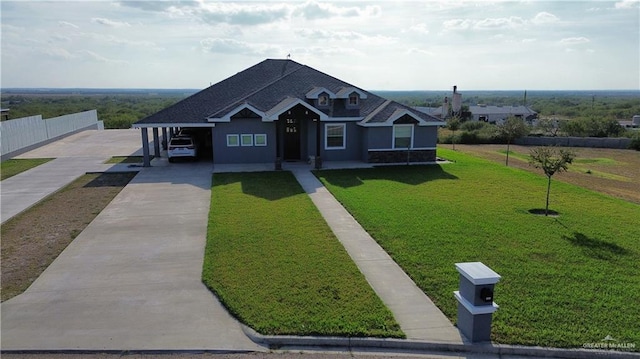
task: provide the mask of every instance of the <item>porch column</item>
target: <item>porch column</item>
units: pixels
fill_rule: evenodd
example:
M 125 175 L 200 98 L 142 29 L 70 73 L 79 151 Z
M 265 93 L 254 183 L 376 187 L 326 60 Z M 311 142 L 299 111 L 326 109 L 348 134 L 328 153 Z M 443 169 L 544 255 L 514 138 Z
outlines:
M 164 151 L 165 149 L 166 151 L 168 142 L 167 135 L 167 129 L 168 128 L 164 127 L 162 129 L 162 147 Z
M 282 166 L 281 147 L 281 139 L 282 137 L 280 133 L 281 131 L 281 127 L 280 120 L 276 120 L 276 155 L 275 166 L 275 170 L 282 170 Z
M 160 147 L 159 132 L 157 127 L 154 127 L 153 130 L 153 134 L 154 152 L 154 156 L 157 158 L 161 157 L 160 156 Z
M 147 128 L 141 128 L 142 145 L 143 155 L 143 167 L 150 167 L 149 148 L 148 135 Z
M 322 162 L 320 153 L 321 145 L 321 123 L 320 119 L 313 119 L 316 123 L 316 156 L 314 161 L 315 165 L 315 169 L 321 169 L 322 167 Z

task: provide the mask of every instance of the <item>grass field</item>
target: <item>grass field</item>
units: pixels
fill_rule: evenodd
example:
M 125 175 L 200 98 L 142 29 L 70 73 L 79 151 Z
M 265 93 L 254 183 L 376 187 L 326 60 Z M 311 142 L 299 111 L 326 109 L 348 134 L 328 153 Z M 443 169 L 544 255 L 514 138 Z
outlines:
M 580 348 L 585 343 L 599 342 L 608 334 L 620 342 L 640 343 L 640 305 L 640 206 L 558 181 L 552 181 L 550 208 L 559 212 L 558 218 L 533 215 L 528 210 L 545 206 L 546 178 L 542 175 L 509 167 L 454 151 L 439 149 L 438 155 L 455 162 L 438 166 L 383 167 L 371 169 L 319 171 L 317 176 L 452 321 L 456 318 L 456 302 L 452 293 L 458 286 L 458 274 L 453 264 L 457 262 L 482 261 L 503 277 L 496 287 L 495 300 L 501 307 L 494 316 L 492 339 L 498 343 Z
M 214 174 L 207 242 L 203 272 L 203 281 L 236 317 L 259 332 L 265 334 L 275 334 L 404 337 L 391 313 L 377 297 L 311 201 L 290 172 Z
M 640 205 L 640 152 L 632 150 L 597 148 L 568 148 L 576 153 L 577 157 L 569 167 L 569 171 L 556 174 L 554 180 L 570 183 L 589 189 L 611 195 Z M 455 145 L 458 151 L 487 159 L 505 165 L 506 145 Z M 528 164 L 528 160 L 531 147 L 511 145 L 509 166 L 518 168 L 538 174 L 541 170 L 536 169 Z
M 9 159 L 4 161 L 0 163 L 0 180 L 4 180 L 25 171 L 50 161 L 54 158 L 41 158 L 39 159 Z

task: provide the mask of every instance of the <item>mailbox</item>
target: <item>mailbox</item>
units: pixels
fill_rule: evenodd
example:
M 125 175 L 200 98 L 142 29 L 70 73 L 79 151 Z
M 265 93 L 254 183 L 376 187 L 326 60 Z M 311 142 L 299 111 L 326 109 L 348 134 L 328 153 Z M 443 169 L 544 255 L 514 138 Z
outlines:
M 466 263 L 455 263 L 456 268 L 460 274 L 460 280 L 459 291 L 455 291 L 454 295 L 458 302 L 458 316 L 457 325 L 461 332 L 472 342 L 481 342 L 490 340 L 490 335 L 492 318 L 492 314 L 498 309 L 498 305 L 493 301 L 494 297 L 494 287 L 501 277 L 495 272 L 481 262 L 470 262 Z

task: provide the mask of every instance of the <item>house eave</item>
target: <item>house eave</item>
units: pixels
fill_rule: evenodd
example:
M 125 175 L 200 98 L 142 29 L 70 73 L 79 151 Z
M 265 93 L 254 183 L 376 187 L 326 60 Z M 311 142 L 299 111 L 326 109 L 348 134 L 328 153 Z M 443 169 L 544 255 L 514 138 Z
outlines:
M 178 127 L 185 128 L 183 127 L 200 128 L 215 127 L 215 123 L 183 123 L 173 122 L 171 123 L 134 123 L 131 128 L 135 129 L 146 128 L 163 128 Z

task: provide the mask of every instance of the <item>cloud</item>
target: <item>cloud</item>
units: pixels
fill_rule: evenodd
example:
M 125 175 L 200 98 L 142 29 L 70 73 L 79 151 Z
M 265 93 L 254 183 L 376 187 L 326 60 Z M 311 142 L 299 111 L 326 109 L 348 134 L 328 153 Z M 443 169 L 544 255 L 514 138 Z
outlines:
M 80 27 L 72 23 L 65 21 L 60 21 L 58 22 L 59 26 L 65 27 L 69 27 L 77 29 Z
M 51 36 L 51 39 L 60 42 L 71 42 L 71 38 L 68 37 L 63 35 L 55 34 Z
M 296 57 L 303 57 L 312 58 L 323 57 L 348 56 L 360 56 L 365 54 L 351 47 L 321 46 L 312 46 L 310 47 L 301 47 L 292 49 L 291 53 Z
M 200 40 L 200 44 L 203 51 L 211 53 L 241 54 L 250 55 L 258 55 L 262 56 L 282 53 L 281 48 L 266 44 L 253 44 L 233 39 L 211 38 Z
M 515 16 L 495 18 L 487 18 L 479 20 L 471 19 L 451 19 L 443 22 L 443 27 L 445 31 L 460 31 L 473 29 L 478 30 L 506 30 L 522 28 L 529 24 L 540 25 L 558 22 L 561 20 L 556 16 L 547 12 L 539 12 L 530 20 L 526 20 L 521 17 Z
M 81 33 L 80 36 L 91 39 L 113 44 L 140 47 L 140 46 L 149 47 L 154 47 L 158 46 L 153 42 L 149 41 L 139 41 L 120 38 L 112 35 L 107 35 L 96 33 Z
M 560 44 L 570 46 L 588 43 L 591 41 L 587 38 L 583 37 L 571 37 L 569 38 L 564 38 L 559 41 Z
M 84 54 L 85 58 L 98 62 L 113 64 L 127 64 L 127 62 L 122 60 L 109 59 L 92 51 L 88 50 L 83 50 L 79 52 L 83 54 Z
M 125 22 L 116 21 L 104 18 L 92 18 L 91 21 L 95 23 L 111 27 L 128 27 L 132 26 L 129 23 Z
M 445 31 L 450 31 L 465 30 L 469 29 L 472 25 L 474 21 L 467 19 L 451 19 L 443 22 L 443 26 Z
M 294 15 L 300 16 L 310 20 L 331 18 L 336 17 L 375 17 L 381 15 L 381 8 L 377 5 L 370 5 L 363 7 L 358 7 L 354 6 L 348 7 L 343 7 L 330 3 L 321 3 L 314 1 L 309 1 L 303 4 L 298 5 L 294 11 Z
M 128 7 L 135 8 L 146 11 L 158 12 L 162 12 L 166 11 L 170 9 L 180 8 L 197 7 L 201 4 L 197 1 L 188 1 L 183 0 L 171 1 L 146 1 L 134 0 L 132 1 L 121 1 L 117 4 Z
M 48 47 L 50 48 L 45 48 L 41 50 L 40 51 L 45 55 L 54 58 L 66 60 L 77 58 L 77 56 L 71 53 L 67 50 L 63 48 L 59 47 Z
M 424 23 L 419 23 L 421 24 L 416 24 L 411 26 L 409 29 L 409 31 L 410 31 L 425 35 L 429 34 L 429 31 L 426 24 Z
M 640 7 L 640 0 L 625 0 L 615 3 L 614 7 L 617 9 L 627 9 L 636 8 Z
M 279 21 L 288 18 L 291 11 L 290 6 L 283 4 L 267 5 L 228 3 L 203 3 L 200 7 L 194 10 L 194 14 L 207 23 L 225 23 L 241 25 L 256 25 L 269 23 Z
M 475 29 L 483 30 L 504 29 L 512 29 L 521 27 L 525 24 L 525 20 L 519 17 L 512 16 L 507 18 L 487 18 L 479 21 L 474 24 Z
M 543 24 L 554 23 L 559 21 L 559 18 L 552 14 L 547 12 L 539 12 L 531 21 L 532 23 L 538 25 Z
M 408 48 L 405 53 L 408 55 L 422 55 L 432 56 L 436 55 L 432 52 L 427 50 L 415 48 Z
M 356 41 L 359 43 L 365 43 L 369 45 L 374 44 L 383 44 L 391 42 L 395 40 L 394 38 L 381 35 L 370 36 L 354 31 L 337 31 L 321 29 L 312 29 L 304 28 L 296 31 L 296 34 L 307 39 L 314 40 L 331 41 L 342 41 L 346 42 L 351 41 Z

